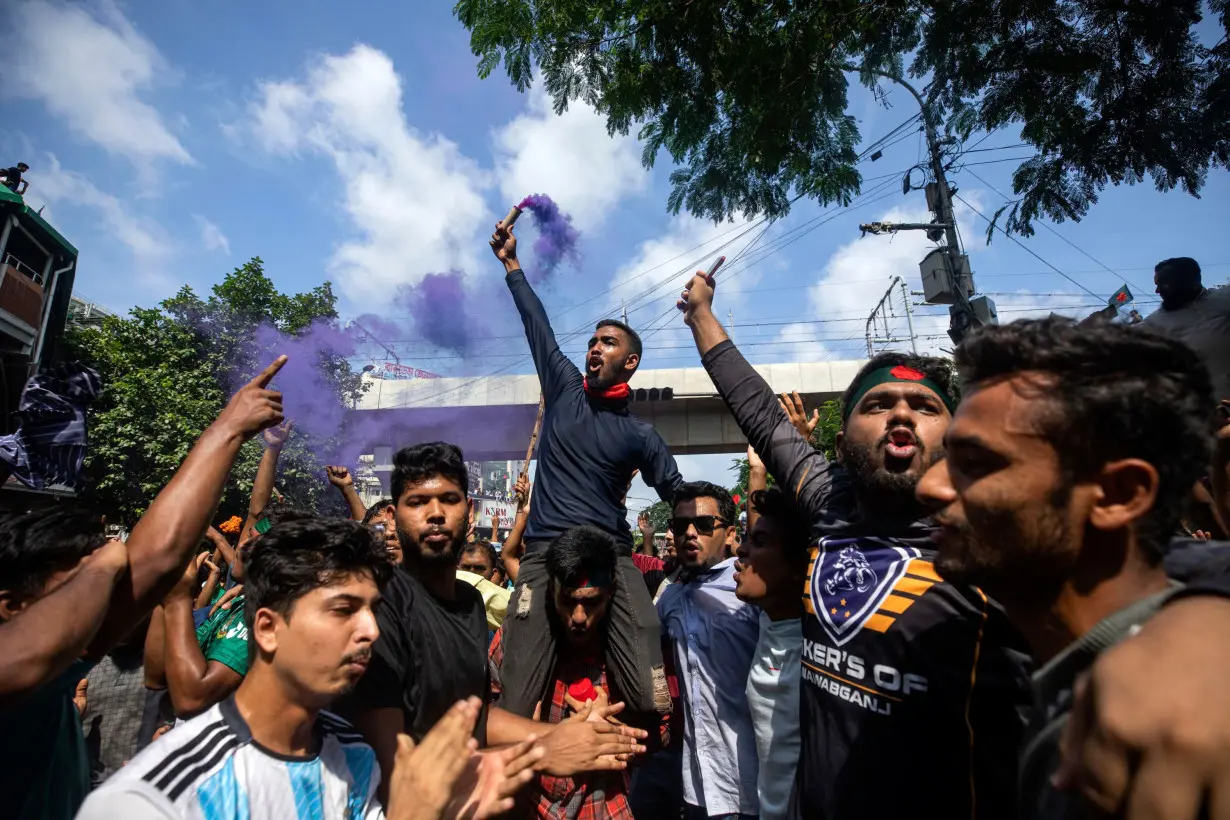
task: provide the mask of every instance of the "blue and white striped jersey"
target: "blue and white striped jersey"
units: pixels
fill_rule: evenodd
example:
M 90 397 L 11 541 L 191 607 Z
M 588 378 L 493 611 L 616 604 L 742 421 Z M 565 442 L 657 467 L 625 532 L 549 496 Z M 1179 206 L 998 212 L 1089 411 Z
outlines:
M 321 712 L 315 724 L 319 753 L 310 757 L 289 757 L 266 750 L 254 741 L 232 697 L 163 735 L 89 796 L 76 820 L 110 820 L 121 817 L 127 820 L 274 820 L 378 820 L 384 816 L 375 794 L 381 776 L 373 751 L 351 725 L 331 713 Z

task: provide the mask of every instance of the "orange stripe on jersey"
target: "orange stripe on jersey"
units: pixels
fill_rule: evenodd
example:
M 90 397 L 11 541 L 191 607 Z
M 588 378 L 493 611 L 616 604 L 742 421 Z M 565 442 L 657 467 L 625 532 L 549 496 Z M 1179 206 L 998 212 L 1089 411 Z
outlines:
M 802 486 L 806 478 L 810 471 L 811 467 L 810 463 L 808 463 L 798 481 L 795 488 L 795 501 L 797 502 L 800 494 Z
M 940 582 L 942 580 L 934 568 L 932 562 L 922 559 L 917 558 L 911 560 L 907 568 L 907 573 L 922 578 L 928 579 L 934 583 Z
M 810 595 L 805 595 L 803 598 L 803 603 L 805 611 L 809 614 L 814 616 L 816 613 Z
M 871 694 L 882 697 L 894 702 L 902 702 L 901 696 L 892 696 L 873 688 L 852 681 L 814 665 L 804 660 L 801 664 L 816 673 Z
M 907 575 L 899 580 L 895 585 L 893 591 L 895 593 L 901 593 L 915 597 L 920 597 L 934 585 L 934 582 L 911 577 Z
M 880 606 L 878 611 L 882 613 L 903 614 L 915 601 L 915 599 L 895 594 L 890 594 L 883 602 Z
M 895 616 L 887 615 L 878 612 L 869 616 L 864 623 L 862 627 L 883 633 L 887 631 L 895 622 Z

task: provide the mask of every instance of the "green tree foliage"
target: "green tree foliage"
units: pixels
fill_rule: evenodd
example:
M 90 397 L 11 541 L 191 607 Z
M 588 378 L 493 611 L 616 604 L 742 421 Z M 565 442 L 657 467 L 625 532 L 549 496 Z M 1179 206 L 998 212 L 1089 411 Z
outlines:
M 823 453 L 829 460 L 836 460 L 836 434 L 841 430 L 840 403 L 836 400 L 828 400 L 819 407 L 820 415 L 819 422 L 813 432 L 810 441 L 812 445 Z M 738 480 L 732 491 L 746 501 L 750 468 L 747 457 L 733 459 L 731 470 L 737 474 Z M 773 486 L 776 480 L 770 474 L 766 485 Z
M 668 523 L 673 514 L 673 510 L 670 504 L 660 500 L 641 510 L 640 515 L 648 515 L 656 533 L 663 532 L 667 529 Z
M 198 437 L 222 409 L 232 392 L 276 355 L 276 351 L 259 349 L 253 341 L 257 326 L 269 323 L 285 334 L 295 334 L 317 319 L 336 320 L 335 299 L 328 282 L 304 294 L 282 295 L 265 274 L 259 256 L 228 274 L 204 300 L 187 286 L 156 308 L 134 308 L 127 317 L 108 317 L 100 328 L 74 328 L 67 337 L 73 355 L 100 372 L 105 390 L 89 412 L 90 438 L 86 467 L 91 482 L 90 499 L 115 522 L 134 523 L 179 466 Z M 280 458 L 277 487 L 291 503 L 313 507 L 334 502 L 320 464 L 313 454 L 322 444 L 293 433 Z M 227 484 L 220 509 L 223 516 L 245 514 L 262 447 L 258 439 L 245 445 Z M 319 363 L 337 388 L 339 401 L 352 401 L 360 391 L 360 380 L 343 359 L 330 358 Z
M 1177 187 L 1198 195 L 1210 167 L 1230 167 L 1230 44 L 1225 36 L 1211 49 L 1195 38 L 1205 0 L 1053 0 L 1033 3 L 1016 0 L 711 0 L 458 0 L 454 13 L 470 33 L 480 76 L 488 77 L 501 63 L 516 88 L 526 90 L 537 68 L 558 113 L 582 99 L 606 116 L 609 132 L 627 133 L 634 124 L 645 144 L 642 162 L 649 168 L 662 150 L 676 163 L 668 207 L 720 221 L 736 214 L 782 216 L 797 196 L 845 204 L 858 192 L 862 178 L 854 166 L 860 134 L 846 102 L 851 68 L 857 66 L 864 85 L 884 82 L 874 71 L 930 80 L 924 93 L 933 112 L 962 140 L 975 130 L 1016 125 L 1037 153 L 1015 171 L 1007 230 L 1030 234 L 1034 219 L 1080 219 L 1107 184 L 1138 183 L 1149 177 L 1160 191 Z M 1206 0 L 1223 31 L 1230 29 L 1229 0 Z

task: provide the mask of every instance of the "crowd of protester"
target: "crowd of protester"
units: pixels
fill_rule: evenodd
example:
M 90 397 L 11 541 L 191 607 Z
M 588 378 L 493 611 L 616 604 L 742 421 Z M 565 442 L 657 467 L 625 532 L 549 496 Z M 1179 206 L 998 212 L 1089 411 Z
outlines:
M 777 396 L 731 341 L 713 313 L 714 281 L 697 273 L 678 302 L 709 377 L 750 443 L 745 526 L 731 492 L 707 481 L 684 481 L 662 437 L 628 412 L 628 382 L 642 360 L 638 334 L 617 320 L 597 324 L 582 369 L 567 360 L 517 260 L 514 233 L 498 225 L 490 241 L 525 327 L 546 403 L 534 485 L 516 481 L 516 516 L 500 545 L 477 536 L 464 453 L 450 442 L 413 443 L 396 453 L 387 498 L 365 507 L 346 466 L 326 468 L 350 515 L 344 519 L 275 500 L 279 454 L 292 432 L 273 382 L 284 356 L 236 393 L 124 540 L 104 537 L 101 517 L 68 504 L 8 517 L 0 525 L 0 816 L 19 818 L 578 818 L 977 818 L 1230 818 L 1230 540 L 1230 411 L 1226 293 L 1205 291 L 1192 260 L 1166 260 L 1156 271 L 1162 314 L 1135 325 L 1048 318 L 979 329 L 946 359 L 890 351 L 867 361 L 841 397 L 835 462 L 809 443 L 817 422 L 797 394 Z M 212 525 L 241 444 L 260 435 L 265 445 L 246 516 Z M 672 509 L 664 541 L 644 515 L 634 538 L 624 500 L 637 473 Z

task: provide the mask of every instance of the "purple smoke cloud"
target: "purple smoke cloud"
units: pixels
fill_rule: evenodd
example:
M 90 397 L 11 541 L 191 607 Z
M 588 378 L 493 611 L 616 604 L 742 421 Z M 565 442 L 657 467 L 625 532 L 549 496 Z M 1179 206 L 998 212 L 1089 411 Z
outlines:
M 286 417 L 292 420 L 296 429 L 319 442 L 334 438 L 341 430 L 347 408 L 336 386 L 322 374 L 321 367 L 329 358 L 354 356 L 356 348 L 356 333 L 350 328 L 342 328 L 328 320 L 318 320 L 296 334 L 287 334 L 267 325 L 259 326 L 253 342 L 258 350 L 287 355 L 289 360 L 275 378 L 274 387 L 283 393 L 283 404 Z M 328 453 L 318 453 L 324 459 Z
M 446 273 L 430 273 L 414 286 L 399 288 L 395 301 L 410 312 L 419 333 L 425 340 L 438 347 L 462 353 L 467 352 L 470 318 L 467 311 L 466 275 L 460 271 L 454 270 Z
M 532 194 L 521 201 L 517 207 L 532 214 L 539 234 L 532 245 L 542 273 L 534 276 L 527 275 L 531 281 L 536 283 L 545 279 L 566 259 L 576 265 L 579 261 L 579 254 L 576 248 L 580 233 L 573 227 L 571 217 L 560 210 L 559 206 L 546 194 Z

